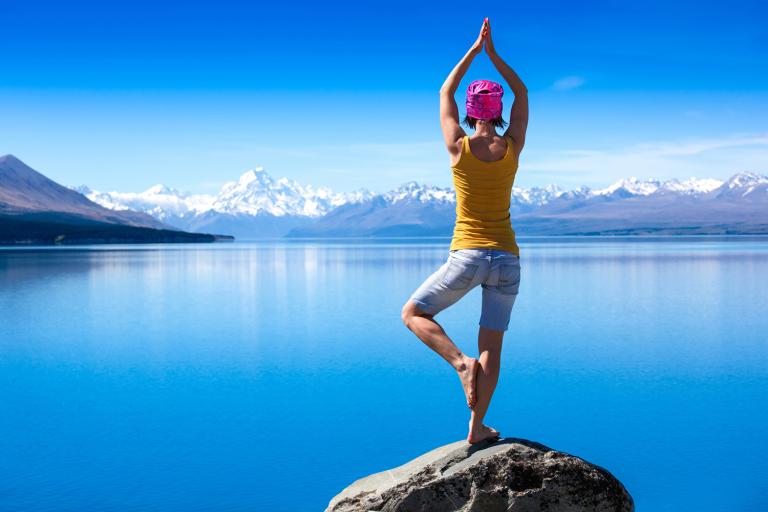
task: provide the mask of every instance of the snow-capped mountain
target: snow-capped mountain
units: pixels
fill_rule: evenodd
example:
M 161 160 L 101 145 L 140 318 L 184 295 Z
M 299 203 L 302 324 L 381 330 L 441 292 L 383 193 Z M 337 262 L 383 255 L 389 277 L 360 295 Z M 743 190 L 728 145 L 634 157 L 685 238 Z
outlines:
M 254 215 L 267 213 L 275 216 L 294 215 L 313 217 L 322 216 L 334 208 L 355 198 L 366 198 L 370 193 L 364 190 L 351 194 L 335 193 L 327 187 L 314 188 L 310 185 L 305 187 L 295 181 L 284 177 L 276 180 L 270 177 L 262 166 L 242 174 L 238 181 L 229 182 L 224 185 L 209 209 L 222 213 Z
M 619 196 L 623 197 L 636 196 L 647 196 L 659 190 L 662 186 L 662 182 L 656 179 L 638 180 L 635 176 L 630 178 L 620 180 L 605 188 L 594 190 L 593 194 L 597 196 Z
M 534 205 L 541 206 L 562 195 L 566 191 L 557 185 L 548 185 L 544 187 L 534 187 L 529 189 L 513 188 L 512 195 L 513 202 L 526 205 Z
M 768 177 L 756 173 L 746 172 L 735 174 L 730 178 L 720 187 L 714 192 L 720 197 L 730 197 L 736 199 L 742 199 L 750 201 L 756 200 L 760 200 L 768 194 Z
M 239 237 L 281 236 L 293 227 L 307 223 L 326 214 L 341 204 L 364 201 L 373 196 L 372 192 L 363 189 L 348 193 L 337 193 L 326 187 L 315 188 L 310 185 L 304 186 L 287 178 L 274 179 L 260 166 L 243 173 L 238 180 L 225 183 L 218 194 L 192 194 L 159 184 L 139 193 L 109 192 L 99 192 L 83 186 L 73 188 L 98 204 L 114 210 L 134 210 L 144 212 L 173 226 L 194 231 L 209 230 L 231 233 Z
M 719 180 L 709 178 L 703 179 L 690 178 L 681 182 L 676 179 L 669 180 L 663 184 L 663 190 L 676 193 L 695 196 L 705 194 L 711 192 L 721 186 L 723 182 Z
M 99 192 L 83 187 L 74 188 L 93 201 L 113 210 L 131 209 L 147 213 L 160 220 L 183 229 L 227 232 L 242 238 L 293 235 L 338 235 L 382 233 L 394 234 L 445 233 L 455 220 L 455 191 L 451 188 L 442 188 L 410 181 L 391 191 L 377 193 L 362 189 L 348 193 L 335 192 L 329 188 L 306 186 L 287 178 L 274 179 L 260 166 L 244 173 L 238 180 L 226 183 L 217 195 L 189 194 L 164 185 L 156 185 L 141 193 Z M 638 209 L 633 218 L 639 222 L 655 213 L 661 205 L 668 215 L 679 207 L 696 213 L 696 205 L 704 201 L 728 202 L 730 210 L 739 210 L 729 202 L 750 203 L 768 201 L 768 178 L 756 173 L 737 173 L 726 181 L 692 178 L 681 180 L 640 179 L 633 177 L 620 180 L 604 188 L 592 189 L 583 186 L 569 191 L 557 185 L 527 188 L 513 187 L 510 204 L 513 222 L 545 216 L 550 219 L 558 215 L 607 218 L 630 207 Z M 723 221 L 721 208 L 717 208 L 718 213 L 718 218 Z M 691 216 L 678 212 L 682 219 Z
M 648 196 L 655 193 L 662 192 L 673 192 L 686 195 L 698 195 L 708 193 L 722 185 L 723 182 L 715 179 L 702 179 L 692 178 L 682 181 L 675 179 L 664 181 L 652 178 L 645 180 L 641 180 L 635 177 L 620 180 L 605 188 L 595 190 L 591 193 L 596 196 L 617 196 L 621 197 L 640 196 Z
M 99 204 L 115 210 L 130 209 L 144 211 L 160 219 L 197 216 L 211 211 L 234 215 L 241 214 L 250 215 L 267 214 L 275 216 L 294 215 L 312 217 L 319 217 L 336 207 L 347 202 L 364 200 L 373 194 L 365 190 L 348 193 L 334 193 L 331 189 L 324 187 L 315 189 L 310 185 L 305 187 L 293 180 L 282 178 L 275 180 L 260 166 L 244 173 L 238 180 L 225 183 L 217 195 L 191 194 L 160 184 L 151 187 L 141 193 L 99 192 L 83 186 L 73 188 Z
M 422 203 L 455 203 L 455 193 L 452 189 L 442 188 L 426 185 L 421 185 L 415 181 L 410 181 L 405 183 L 396 189 L 382 194 L 381 195 L 386 201 L 392 204 L 405 201 L 416 201 Z M 363 201 L 354 201 L 358 203 Z
M 72 187 L 75 191 L 79 192 L 98 204 L 113 210 L 132 210 L 145 212 L 164 222 L 196 215 L 203 213 L 211 209 L 215 196 L 205 195 L 191 195 L 163 185 L 155 185 L 141 193 L 101 192 L 95 191 L 86 186 Z

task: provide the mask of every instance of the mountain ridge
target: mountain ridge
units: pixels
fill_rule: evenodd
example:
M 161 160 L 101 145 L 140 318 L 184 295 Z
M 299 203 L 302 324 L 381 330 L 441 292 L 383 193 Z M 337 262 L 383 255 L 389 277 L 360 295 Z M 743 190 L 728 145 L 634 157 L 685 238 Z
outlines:
M 200 233 L 189 233 L 168 225 L 146 213 L 124 209 L 120 210 L 106 208 L 74 190 L 59 184 L 27 165 L 13 154 L 0 155 L 0 244 L 46 244 L 180 242 L 209 242 L 230 237 Z
M 455 191 L 451 188 L 444 188 L 410 180 L 386 192 L 373 192 L 364 188 L 351 192 L 335 192 L 328 187 L 305 186 L 288 178 L 273 179 L 262 166 L 245 171 L 237 180 L 227 182 L 218 194 L 190 194 L 159 183 L 141 193 L 99 192 L 83 189 L 88 197 L 105 206 L 116 208 L 131 208 L 144 211 L 172 225 L 193 231 L 200 229 L 227 230 L 240 237 L 367 236 L 386 236 L 451 235 L 455 218 Z M 678 229 L 688 232 L 725 232 L 742 229 L 753 232 L 768 221 L 759 209 L 768 196 L 768 176 L 746 171 L 736 173 L 725 181 L 709 178 L 668 179 L 628 177 L 601 188 L 580 187 L 568 190 L 556 184 L 527 188 L 513 187 L 510 199 L 511 221 L 517 232 L 535 234 L 588 234 L 622 232 L 653 232 Z
M 303 186 L 294 180 L 283 178 L 274 181 L 261 166 L 244 172 L 238 180 L 225 183 L 218 194 L 191 194 L 163 184 L 157 184 L 140 193 L 97 192 L 84 185 L 71 188 L 92 197 L 97 201 L 116 209 L 125 208 L 134 201 L 151 203 L 153 198 L 159 205 L 163 198 L 172 197 L 178 200 L 190 199 L 188 211 L 204 211 L 213 210 L 223 213 L 240 213 L 255 214 L 265 212 L 277 216 L 286 215 L 323 216 L 335 207 L 352 202 L 361 202 L 379 194 L 393 203 L 410 198 L 423 202 L 447 200 L 455 202 L 455 193 L 452 188 L 444 188 L 411 180 L 389 191 L 375 192 L 362 188 L 352 192 L 333 192 L 329 187 L 318 187 L 315 191 L 311 185 Z M 689 195 L 697 195 L 710 192 L 725 182 L 711 178 L 689 178 L 683 181 L 676 179 L 661 180 L 654 178 L 643 180 L 629 176 L 606 187 L 593 189 L 585 186 L 567 190 L 555 184 L 528 188 L 512 187 L 512 202 L 520 204 L 543 205 L 563 195 L 567 197 L 600 196 L 641 196 L 663 191 L 672 191 Z M 761 177 L 756 173 L 744 172 L 735 174 L 730 180 L 742 175 Z M 330 199 L 322 208 L 318 208 L 320 199 Z M 294 192 L 294 198 L 288 197 L 288 192 Z M 298 200 L 299 195 L 303 198 L 304 203 Z
M 68 213 L 103 222 L 159 229 L 167 229 L 171 228 L 150 215 L 142 212 L 130 211 L 121 212 L 106 208 L 91 200 L 85 196 L 59 184 L 29 166 L 12 154 L 0 155 L 0 212 L 7 214 L 24 214 L 42 211 L 54 211 Z

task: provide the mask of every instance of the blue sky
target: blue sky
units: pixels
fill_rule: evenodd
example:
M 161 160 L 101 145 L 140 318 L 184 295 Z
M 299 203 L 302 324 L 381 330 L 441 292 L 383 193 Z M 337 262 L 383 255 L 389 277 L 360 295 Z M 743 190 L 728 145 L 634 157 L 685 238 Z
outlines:
M 193 192 L 213 192 L 248 169 L 262 165 L 271 175 L 344 191 L 357 189 L 388 190 L 408 180 L 450 186 L 449 158 L 442 141 L 438 115 L 438 90 L 449 72 L 475 40 L 484 16 L 490 17 L 497 52 L 518 72 L 529 88 L 531 118 L 516 185 L 604 186 L 621 177 L 727 177 L 738 171 L 768 172 L 768 7 L 759 2 L 550 2 L 533 5 L 492 2 L 282 2 L 277 6 L 247 2 L 45 2 L 0 0 L 3 23 L 0 57 L 0 154 L 11 153 L 66 186 L 86 184 L 97 190 L 141 191 L 159 182 Z M 462 117 L 465 86 L 478 77 L 504 82 L 484 53 L 475 59 L 456 96 Z M 504 104 L 507 119 L 512 96 L 507 87 Z

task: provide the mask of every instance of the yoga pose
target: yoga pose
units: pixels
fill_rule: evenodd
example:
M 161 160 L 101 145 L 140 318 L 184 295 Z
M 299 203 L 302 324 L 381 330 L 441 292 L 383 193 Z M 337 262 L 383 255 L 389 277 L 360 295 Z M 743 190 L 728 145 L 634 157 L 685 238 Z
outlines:
M 498 56 L 492 43 L 490 25 L 486 18 L 475 43 L 448 76 L 440 91 L 440 117 L 443 134 L 450 157 L 456 196 L 456 220 L 447 261 L 418 287 L 402 308 L 402 320 L 413 333 L 457 370 L 471 412 L 467 440 L 471 444 L 498 437 L 500 432 L 482 423 L 499 377 L 502 342 L 518 292 L 520 280 L 519 252 L 510 218 L 510 196 L 518 165 L 518 158 L 523 147 L 528 121 L 527 89 L 515 72 Z M 478 358 L 466 356 L 449 338 L 434 316 L 457 301 L 478 284 L 482 285 L 482 309 L 479 323 Z M 488 80 L 476 80 L 468 86 L 466 102 L 467 114 L 463 122 L 476 131 L 472 137 L 468 137 L 460 125 L 454 95 L 473 58 L 484 48 L 514 94 L 509 125 L 503 137 L 497 135 L 495 128 L 506 125 L 502 117 L 502 85 Z

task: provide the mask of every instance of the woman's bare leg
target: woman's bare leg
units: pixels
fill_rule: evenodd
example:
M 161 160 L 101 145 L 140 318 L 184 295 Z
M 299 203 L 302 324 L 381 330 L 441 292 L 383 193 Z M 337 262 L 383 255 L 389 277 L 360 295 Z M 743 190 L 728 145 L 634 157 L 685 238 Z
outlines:
M 480 327 L 478 337 L 479 362 L 480 366 L 477 379 L 477 402 L 472 411 L 469 426 L 468 442 L 473 443 L 498 435 L 496 431 L 485 426 L 482 422 L 487 411 L 498 380 L 500 369 L 500 359 L 504 332 Z
M 476 403 L 476 380 L 479 369 L 478 360 L 464 354 L 451 340 L 440 325 L 434 319 L 432 315 L 427 314 L 421 310 L 410 299 L 402 309 L 401 315 L 404 323 L 422 341 L 446 360 L 457 372 L 463 387 L 468 406 L 472 408 Z

